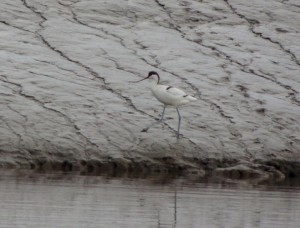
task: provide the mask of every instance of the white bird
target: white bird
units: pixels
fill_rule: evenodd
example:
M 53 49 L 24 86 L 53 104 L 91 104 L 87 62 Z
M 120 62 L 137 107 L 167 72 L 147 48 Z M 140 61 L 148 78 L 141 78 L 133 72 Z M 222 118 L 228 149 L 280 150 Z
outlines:
M 177 140 L 179 137 L 179 133 L 181 121 L 181 116 L 178 107 L 185 104 L 190 103 L 188 102 L 197 100 L 196 98 L 192 96 L 187 94 L 183 91 L 177 88 L 171 87 L 173 86 L 163 85 L 159 84 L 160 80 L 160 77 L 158 73 L 154 71 L 149 71 L 148 76 L 140 80 L 134 82 L 136 83 L 147 79 L 151 80 L 152 85 L 151 86 L 151 91 L 155 98 L 164 105 L 161 117 L 158 121 L 156 121 L 148 126 L 142 130 L 142 132 L 146 132 L 155 124 L 163 122 L 164 115 L 166 106 L 175 106 L 178 114 L 179 121 L 178 122 L 178 126 L 176 134 L 177 136 Z

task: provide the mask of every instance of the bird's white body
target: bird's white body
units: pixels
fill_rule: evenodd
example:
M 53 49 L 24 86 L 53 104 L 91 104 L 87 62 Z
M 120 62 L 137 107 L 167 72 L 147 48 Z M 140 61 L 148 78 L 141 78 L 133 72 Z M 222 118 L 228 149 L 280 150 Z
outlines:
M 172 87 L 170 86 L 157 84 L 153 84 L 151 87 L 151 91 L 155 98 L 159 101 L 165 105 L 168 105 L 177 107 L 181 105 L 183 105 L 190 102 L 190 101 L 194 101 L 197 100 L 197 99 L 189 95 L 188 95 L 183 91 L 177 88 Z

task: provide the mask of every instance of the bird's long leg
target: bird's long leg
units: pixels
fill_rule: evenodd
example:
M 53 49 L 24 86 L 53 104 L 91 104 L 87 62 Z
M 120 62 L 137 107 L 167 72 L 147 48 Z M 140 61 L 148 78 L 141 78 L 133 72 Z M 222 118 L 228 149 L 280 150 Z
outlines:
M 163 121 L 164 115 L 166 106 L 164 106 L 163 109 L 161 116 L 161 118 L 159 120 L 152 123 L 141 131 L 142 132 L 146 132 L 154 125 L 158 123 L 164 122 Z
M 176 107 L 176 108 L 178 115 L 179 120 L 178 123 L 177 135 L 177 139 L 179 139 L 179 133 L 181 121 L 181 117 L 178 107 Z

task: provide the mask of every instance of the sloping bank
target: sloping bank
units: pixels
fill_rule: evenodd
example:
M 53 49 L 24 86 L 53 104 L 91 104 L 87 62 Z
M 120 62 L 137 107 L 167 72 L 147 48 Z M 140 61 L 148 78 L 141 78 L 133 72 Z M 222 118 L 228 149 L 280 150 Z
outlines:
M 47 1 L 23 0 L 19 1 L 1 0 L 0 8 L 0 166 L 6 168 L 26 168 L 30 169 L 80 171 L 84 173 L 133 173 L 145 175 L 152 173 L 172 173 L 180 175 L 212 175 L 240 178 L 280 179 L 284 176 L 299 176 L 300 150 L 300 62 L 299 35 L 300 7 L 287 1 L 261 1 L 251 2 L 232 0 L 202 1 L 166 1 L 162 0 L 148 1 L 75 1 L 71 0 Z M 162 82 L 178 87 L 197 97 L 198 101 L 181 108 L 182 119 L 181 130 L 183 137 L 177 142 L 174 134 L 177 124 L 177 112 L 171 108 L 166 110 L 166 124 L 153 127 L 148 133 L 140 133 L 142 129 L 157 118 L 162 108 L 149 92 L 147 83 L 133 84 L 129 83 L 145 77 L 151 69 L 160 73 Z

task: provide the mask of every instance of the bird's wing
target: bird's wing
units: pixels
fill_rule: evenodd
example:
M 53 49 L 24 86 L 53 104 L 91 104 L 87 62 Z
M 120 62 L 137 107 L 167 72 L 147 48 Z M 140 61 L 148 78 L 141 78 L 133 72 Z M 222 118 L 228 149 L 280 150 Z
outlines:
M 181 97 L 182 95 L 182 97 L 187 95 L 184 91 L 180 90 L 180 89 L 169 86 L 166 86 L 166 92 L 170 94 L 171 95 Z

